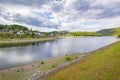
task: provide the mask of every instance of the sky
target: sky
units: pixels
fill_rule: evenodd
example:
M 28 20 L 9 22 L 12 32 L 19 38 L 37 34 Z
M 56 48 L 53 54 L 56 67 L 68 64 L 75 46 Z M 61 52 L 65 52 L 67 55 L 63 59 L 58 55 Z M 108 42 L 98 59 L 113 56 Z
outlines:
M 0 24 L 18 24 L 26 26 L 31 29 L 42 31 L 60 31 L 64 30 L 71 31 L 97 31 L 103 29 L 118 27 L 120 26 L 120 0 L 0 0 Z

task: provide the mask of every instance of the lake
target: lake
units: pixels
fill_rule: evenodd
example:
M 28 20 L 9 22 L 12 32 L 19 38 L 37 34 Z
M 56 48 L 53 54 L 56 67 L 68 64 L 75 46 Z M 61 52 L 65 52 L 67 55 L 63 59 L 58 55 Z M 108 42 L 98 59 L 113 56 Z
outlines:
M 113 43 L 119 40 L 120 39 L 110 36 L 105 37 L 107 36 L 103 36 L 101 37 L 87 37 L 71 38 L 57 39 L 52 41 L 42 42 L 37 43 L 33 44 L 29 44 L 29 45 L 13 47 L 12 45 L 12 47 L 0 48 L 0 69 L 3 69 L 17 66 L 25 64 L 27 64 L 35 62 L 42 60 L 45 60 L 51 58 L 60 56 L 68 54 L 80 53 L 89 52 L 97 49 L 108 45 Z

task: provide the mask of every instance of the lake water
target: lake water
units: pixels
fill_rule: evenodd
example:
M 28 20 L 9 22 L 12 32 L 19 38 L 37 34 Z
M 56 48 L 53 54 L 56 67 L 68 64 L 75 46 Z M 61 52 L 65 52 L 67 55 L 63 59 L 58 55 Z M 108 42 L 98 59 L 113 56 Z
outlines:
M 108 45 L 113 43 L 119 40 L 119 39 L 109 36 L 111 37 L 106 37 L 102 36 L 104 37 L 88 37 L 72 38 L 58 39 L 56 40 L 44 42 L 39 43 L 31 44 L 24 46 L 12 47 L 0 48 L 0 69 L 3 69 L 16 66 L 30 63 L 37 62 L 37 61 L 51 58 L 56 57 L 67 54 L 81 53 L 85 52 L 89 52 L 97 49 Z

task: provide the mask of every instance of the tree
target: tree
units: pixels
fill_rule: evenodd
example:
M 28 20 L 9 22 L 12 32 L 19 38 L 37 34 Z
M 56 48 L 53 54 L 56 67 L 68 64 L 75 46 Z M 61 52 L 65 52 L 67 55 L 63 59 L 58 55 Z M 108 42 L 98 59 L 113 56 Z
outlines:
M 35 37 L 35 33 L 33 32 L 32 31 L 31 37 L 34 38 Z

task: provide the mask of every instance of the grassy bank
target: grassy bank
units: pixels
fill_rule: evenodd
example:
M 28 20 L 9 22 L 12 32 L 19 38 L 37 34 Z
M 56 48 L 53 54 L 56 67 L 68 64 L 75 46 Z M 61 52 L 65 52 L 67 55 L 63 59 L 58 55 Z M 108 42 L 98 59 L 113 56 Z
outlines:
M 35 74 L 37 72 L 42 72 L 38 75 L 40 75 L 49 71 L 56 68 L 61 65 L 64 64 L 71 62 L 71 60 L 74 60 L 80 56 L 83 55 L 82 52 L 81 54 L 77 54 L 65 55 L 60 57 L 54 58 L 48 60 L 40 61 L 36 63 L 31 64 L 18 67 L 6 69 L 4 70 L 0 70 L 0 80 L 28 80 L 28 78 L 29 78 Z
M 37 42 L 42 42 L 46 41 L 55 40 L 57 38 L 55 37 L 50 37 L 46 38 L 34 38 L 33 40 L 33 38 L 19 39 L 5 40 L 7 41 L 0 40 L 0 47 L 14 46 L 23 45 L 32 44 L 33 42 L 33 44 Z
M 81 60 L 77 64 L 71 65 L 70 66 L 50 75 L 48 79 L 47 77 L 47 80 L 120 80 L 120 41 L 114 44 L 115 45 L 110 46 L 107 48 L 103 50 L 95 52 L 95 53 L 85 57 Z

